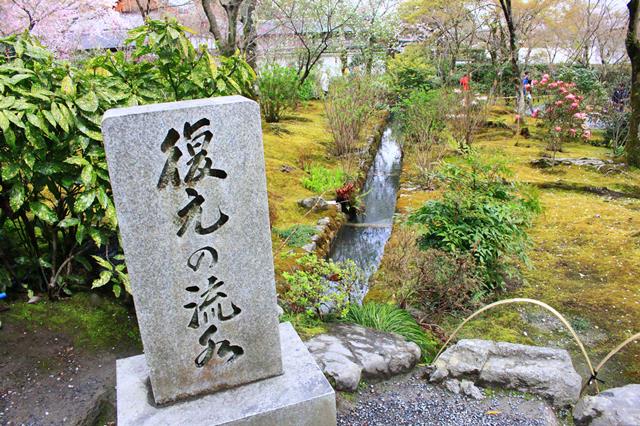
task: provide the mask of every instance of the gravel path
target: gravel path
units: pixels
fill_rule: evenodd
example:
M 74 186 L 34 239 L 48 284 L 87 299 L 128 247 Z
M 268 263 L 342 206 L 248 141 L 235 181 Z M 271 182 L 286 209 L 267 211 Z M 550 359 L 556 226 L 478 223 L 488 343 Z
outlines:
M 550 406 L 541 400 L 507 395 L 494 396 L 481 401 L 472 400 L 467 397 L 450 393 L 419 378 L 419 374 L 409 375 L 366 387 L 353 396 L 343 394 L 338 397 L 338 426 L 409 425 L 456 425 L 473 426 L 477 425 L 534 426 L 556 425 L 560 424 Z

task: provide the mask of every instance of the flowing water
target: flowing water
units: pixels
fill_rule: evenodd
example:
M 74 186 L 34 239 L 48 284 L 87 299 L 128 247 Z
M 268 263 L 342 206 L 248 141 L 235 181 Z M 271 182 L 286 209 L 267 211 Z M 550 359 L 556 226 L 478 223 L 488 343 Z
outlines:
M 363 191 L 363 200 L 365 207 L 365 212 L 359 215 L 353 220 L 342 226 L 334 241 L 329 255 L 332 260 L 337 261 L 351 259 L 364 271 L 364 281 L 352 296 L 359 302 L 363 299 L 368 289 L 367 282 L 371 275 L 377 270 L 383 255 L 385 245 L 390 236 L 395 212 L 397 193 L 399 188 L 402 156 L 400 144 L 397 139 L 397 131 L 389 126 L 383 133 L 380 145 L 373 164 L 369 171 Z

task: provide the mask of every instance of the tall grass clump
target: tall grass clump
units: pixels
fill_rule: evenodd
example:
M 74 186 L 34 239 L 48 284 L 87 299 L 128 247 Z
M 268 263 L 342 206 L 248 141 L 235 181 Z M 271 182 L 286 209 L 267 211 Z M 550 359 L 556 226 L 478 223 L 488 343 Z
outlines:
M 421 349 L 423 360 L 430 363 L 437 351 L 438 343 L 436 339 L 422 328 L 408 312 L 394 305 L 377 303 L 366 303 L 362 305 L 352 304 L 349 309 L 345 317 L 345 321 L 382 331 L 396 333 L 417 344 Z
M 352 153 L 355 149 L 363 130 L 375 111 L 378 95 L 378 91 L 373 87 L 370 79 L 358 76 L 335 78 L 329 89 L 329 93 L 325 100 L 325 112 L 334 141 L 334 154 L 340 156 Z
M 404 138 L 404 150 L 412 159 L 411 179 L 425 188 L 432 189 L 437 175 L 436 171 L 448 149 L 446 131 L 446 115 L 450 105 L 450 99 L 442 90 L 415 90 L 399 104 L 399 115 L 402 126 Z

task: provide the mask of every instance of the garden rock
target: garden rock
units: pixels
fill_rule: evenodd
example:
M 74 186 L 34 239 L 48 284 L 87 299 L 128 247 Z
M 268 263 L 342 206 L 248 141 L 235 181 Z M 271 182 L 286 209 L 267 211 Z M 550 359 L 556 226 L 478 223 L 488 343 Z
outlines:
M 324 217 L 320 219 L 319 219 L 317 223 L 320 226 L 326 227 L 327 226 L 331 223 L 331 219 L 328 217 Z
M 432 375 L 432 379 L 441 379 L 445 377 L 469 379 L 478 384 L 506 388 L 539 395 L 551 400 L 555 406 L 562 407 L 573 404 L 578 401 L 581 385 L 581 378 L 575 370 L 567 351 L 559 349 L 481 340 L 462 340 L 447 349 L 435 363 L 436 370 Z
M 311 253 L 315 251 L 317 247 L 316 243 L 314 241 L 303 246 L 302 247 L 303 250 L 309 253 Z
M 546 157 L 541 158 L 531 161 L 531 164 L 535 167 L 542 168 L 546 168 L 558 165 L 571 165 L 587 167 L 591 167 L 599 170 L 605 168 L 609 171 L 624 168 L 624 163 L 615 163 L 611 160 L 604 160 L 596 158 L 558 158 L 554 159 Z
M 472 398 L 477 400 L 481 400 L 485 398 L 483 392 L 477 387 L 475 385 L 472 381 L 466 380 L 462 380 L 460 384 L 460 389 L 464 395 L 466 395 Z
M 378 379 L 387 378 L 407 371 L 414 367 L 421 358 L 420 348 L 414 342 L 409 342 L 399 335 L 379 331 L 351 324 L 341 324 L 333 327 L 328 334 L 319 335 L 306 342 L 307 347 L 324 373 L 334 385 L 337 390 L 355 391 L 361 378 L 370 379 Z
M 320 211 L 327 210 L 329 206 L 329 203 L 321 197 L 309 197 L 298 201 L 298 204 L 306 209 L 311 209 L 314 211 Z
M 450 392 L 454 394 L 459 394 L 461 390 L 461 384 L 459 380 L 455 379 L 449 379 L 444 382 L 444 387 Z
M 574 422 L 576 426 L 609 426 L 618 425 L 625 426 L 640 425 L 640 384 L 632 384 L 622 387 L 609 389 L 595 396 L 586 396 L 578 402 L 573 411 Z

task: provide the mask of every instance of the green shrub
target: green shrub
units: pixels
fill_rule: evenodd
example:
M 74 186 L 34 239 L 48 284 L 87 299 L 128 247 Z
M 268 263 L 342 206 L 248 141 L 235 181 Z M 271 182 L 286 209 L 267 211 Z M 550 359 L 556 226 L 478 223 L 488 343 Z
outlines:
M 558 73 L 558 79 L 567 82 L 572 82 L 576 84 L 575 90 L 588 96 L 591 101 L 593 101 L 599 98 L 605 98 L 607 94 L 603 85 L 600 81 L 599 75 L 597 70 L 593 68 L 589 68 L 578 66 L 563 66 Z
M 436 338 L 422 328 L 408 312 L 391 304 L 367 303 L 360 305 L 355 304 L 351 305 L 345 317 L 344 321 L 355 323 L 367 327 L 387 332 L 392 332 L 398 334 L 415 343 L 419 346 L 422 352 L 422 357 L 425 362 L 430 362 L 437 352 L 439 344 Z
M 420 248 L 425 249 L 433 248 L 451 253 L 471 253 L 474 257 L 488 291 L 505 288 L 505 280 L 513 271 L 511 260 L 518 259 L 526 263 L 528 259 L 526 253 L 529 241 L 526 230 L 530 225 L 534 213 L 541 209 L 536 194 L 509 183 L 504 179 L 509 170 L 501 163 L 482 163 L 476 156 L 467 156 L 466 165 L 449 165 L 445 172 L 447 187 L 442 199 L 429 201 L 409 217 L 410 222 L 421 225 Z
M 101 273 L 92 286 L 99 287 L 111 283 L 116 297 L 129 285 L 123 264 L 117 253 L 117 223 L 105 158 L 100 125 L 103 113 L 110 108 L 153 102 L 162 102 L 231 94 L 250 94 L 254 74 L 248 64 L 238 57 L 213 59 L 205 48 L 195 49 L 184 33 L 185 29 L 174 20 L 162 21 L 148 20 L 144 26 L 132 30 L 126 43 L 132 46 L 130 54 L 108 52 L 88 60 L 82 67 L 58 61 L 28 33 L 0 39 L 4 52 L 0 57 L 0 209 L 0 255 L 2 259 L 0 275 L 4 285 L 21 283 L 32 290 L 47 292 L 53 299 L 99 275 L 92 270 L 97 266 Z
M 316 234 L 316 227 L 309 225 L 297 224 L 285 229 L 273 228 L 274 233 L 284 240 L 286 240 L 288 245 L 292 247 L 301 247 L 309 242 L 311 237 Z
M 294 69 L 276 64 L 270 64 L 262 69 L 259 74 L 257 81 L 258 88 L 260 95 L 260 106 L 264 117 L 267 122 L 278 122 L 286 111 L 294 109 L 299 98 L 298 78 Z
M 292 272 L 284 272 L 282 275 L 287 285 L 287 289 L 282 296 L 282 300 L 287 306 L 289 311 L 295 313 L 304 313 L 310 317 L 324 319 L 330 311 L 338 317 L 343 317 L 351 304 L 351 296 L 357 285 L 362 279 L 362 272 L 352 260 L 337 262 L 320 258 L 313 254 L 303 256 L 296 262 L 301 268 Z
M 396 94 L 399 99 L 406 97 L 413 91 L 418 90 L 429 90 L 437 87 L 437 80 L 435 67 L 430 62 L 424 53 L 419 47 L 413 47 L 409 46 L 404 52 L 389 58 L 386 65 L 387 75 L 390 90 Z
M 321 90 L 317 76 L 315 72 L 312 72 L 306 80 L 303 83 L 298 85 L 297 94 L 299 100 L 303 101 L 307 101 L 316 100 L 321 98 Z
M 308 170 L 309 176 L 302 179 L 302 183 L 305 188 L 317 193 L 323 193 L 334 190 L 343 186 L 347 178 L 346 174 L 340 167 L 332 170 L 321 166 L 313 166 Z

